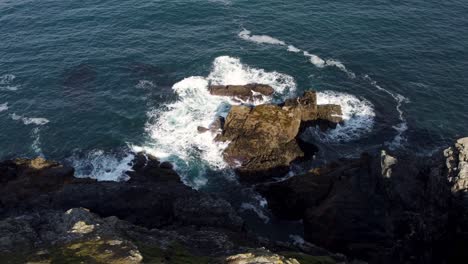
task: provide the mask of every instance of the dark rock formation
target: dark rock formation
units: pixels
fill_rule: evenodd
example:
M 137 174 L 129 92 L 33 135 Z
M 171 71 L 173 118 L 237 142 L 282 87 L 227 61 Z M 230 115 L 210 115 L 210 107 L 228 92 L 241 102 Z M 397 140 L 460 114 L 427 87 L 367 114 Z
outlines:
M 233 106 L 226 119 L 222 132 L 215 140 L 220 141 L 226 141 L 230 142 L 223 154 L 228 164 L 235 169 L 243 181 L 259 181 L 269 178 L 283 175 L 287 173 L 291 162 L 306 155 L 313 155 L 314 148 L 306 144 L 299 146 L 298 134 L 303 126 L 318 124 L 322 127 L 333 127 L 337 122 L 341 122 L 341 107 L 336 105 L 316 105 L 316 94 L 313 90 L 304 93 L 303 97 L 288 100 L 281 106 L 271 104 L 259 105 L 254 107 L 244 106 Z
M 43 208 L 53 208 L 59 210 L 65 210 L 76 207 L 84 207 L 104 217 L 115 216 L 133 223 L 151 228 L 179 224 L 223 227 L 227 229 L 242 230 L 243 222 L 228 202 L 216 197 L 198 192 L 183 184 L 174 170 L 165 163 L 161 163 L 151 155 L 138 154 L 135 159 L 132 173 L 128 172 L 130 179 L 127 183 L 115 182 L 99 182 L 88 179 L 78 179 L 73 177 L 73 168 L 61 166 L 57 163 L 46 161 L 40 158 L 33 160 L 19 160 L 3 162 L 0 166 L 0 179 L 2 179 L 2 190 L 0 194 L 1 208 L 4 214 L 18 213 Z
M 252 101 L 261 99 L 265 96 L 269 96 L 273 95 L 274 91 L 272 87 L 268 85 L 258 84 L 249 84 L 245 85 L 209 85 L 209 91 L 212 95 L 223 96 L 227 96 L 239 99 L 243 101 L 248 101 L 252 102 Z
M 315 91 L 306 91 L 302 97 L 291 99 L 286 100 L 284 104 L 285 107 L 299 109 L 302 126 L 308 126 L 312 125 L 317 124 L 324 130 L 330 128 L 335 128 L 338 123 L 342 122 L 342 111 L 339 105 L 326 104 L 328 105 L 317 105 L 317 95 Z
M 88 179 L 78 179 L 73 177 L 73 169 L 62 165 L 39 158 L 34 160 L 20 159 L 0 163 L 0 178 L 2 185 L 0 212 L 0 263 L 160 263 L 246 263 L 238 260 L 255 253 L 254 259 L 289 260 L 305 258 L 316 260 L 326 260 L 330 263 L 347 260 L 342 256 L 332 254 L 325 250 L 306 243 L 298 247 L 288 243 L 278 243 L 259 238 L 244 231 L 243 222 L 228 202 L 219 198 L 198 192 L 182 184 L 178 176 L 167 162 L 161 163 L 152 156 L 140 153 L 135 156 L 133 171 L 129 172 L 130 180 L 126 182 L 99 182 Z M 286 258 L 273 252 L 281 252 Z
M 274 105 L 260 105 L 253 108 L 245 106 L 233 106 L 227 118 L 222 135 L 218 136 L 215 140 L 222 141 L 229 141 L 230 143 L 223 153 L 225 159 L 241 176 L 243 180 L 250 181 L 256 181 L 261 180 L 267 177 L 280 176 L 288 171 L 289 164 L 298 157 L 302 157 L 303 153 L 295 140 L 300 128 L 300 120 L 297 112 Z
M 306 239 L 321 246 L 376 263 L 441 263 L 448 260 L 456 262 L 454 256 L 467 256 L 457 245 L 467 245 L 468 223 L 467 219 L 468 205 L 464 196 L 460 194 L 460 183 L 465 175 L 459 176 L 465 166 L 467 149 L 463 138 L 454 146 L 445 151 L 445 159 L 438 154 L 430 159 L 411 156 L 404 156 L 397 159 L 384 152 L 378 158 L 364 153 L 360 159 L 350 160 L 342 160 L 281 182 L 260 185 L 256 188 L 268 201 L 269 206 L 275 215 L 281 218 L 291 220 L 303 220 Z

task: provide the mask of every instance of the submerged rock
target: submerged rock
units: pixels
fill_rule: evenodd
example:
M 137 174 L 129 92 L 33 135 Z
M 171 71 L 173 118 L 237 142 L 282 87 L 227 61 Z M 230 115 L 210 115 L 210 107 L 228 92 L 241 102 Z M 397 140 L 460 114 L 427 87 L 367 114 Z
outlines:
M 315 124 L 328 124 L 327 127 L 332 127 L 337 122 L 341 122 L 341 110 L 340 106 L 334 105 L 317 106 L 316 94 L 313 90 L 304 93 L 303 97 L 287 100 L 283 105 L 267 104 L 252 107 L 246 106 L 233 106 L 228 115 L 221 135 L 216 137 L 216 141 L 229 142 L 228 146 L 223 153 L 224 158 L 229 165 L 234 168 L 244 181 L 259 181 L 273 177 L 282 176 L 287 173 L 291 162 L 306 155 L 314 155 L 310 152 L 316 149 L 307 144 L 302 144 L 298 137 L 302 127 Z
M 259 100 L 263 99 L 263 96 L 269 96 L 273 95 L 274 91 L 272 87 L 268 85 L 258 84 L 249 84 L 245 85 L 210 85 L 208 89 L 212 95 L 223 96 L 227 96 L 239 99 L 243 101 L 250 101 Z

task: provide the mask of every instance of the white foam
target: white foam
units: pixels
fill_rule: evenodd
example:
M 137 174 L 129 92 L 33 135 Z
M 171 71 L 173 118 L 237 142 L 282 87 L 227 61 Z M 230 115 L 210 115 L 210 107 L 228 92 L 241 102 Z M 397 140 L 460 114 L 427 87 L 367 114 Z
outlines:
M 209 83 L 222 85 L 259 83 L 271 85 L 279 96 L 288 96 L 295 92 L 296 85 L 293 78 L 287 75 L 275 72 L 267 72 L 261 69 L 252 68 L 242 64 L 238 58 L 223 56 L 214 59 L 211 73 L 207 77 L 197 76 L 188 77 L 175 84 L 172 88 L 179 98 L 176 102 L 166 104 L 163 108 L 153 109 L 148 114 L 150 119 L 145 127 L 151 139 L 142 147 L 133 147 L 134 151 L 144 150 L 164 160 L 168 160 L 174 163 L 184 182 L 194 188 L 198 188 L 206 184 L 205 172 L 207 168 L 218 170 L 228 167 L 222 157 L 222 152 L 228 143 L 214 143 L 215 134 L 208 132 L 199 134 L 196 127 L 201 126 L 208 127 L 218 115 L 226 116 L 230 105 L 239 104 L 225 97 L 211 95 L 208 90 Z M 257 104 L 264 103 L 272 98 L 267 98 L 263 101 L 254 102 Z
M 329 67 L 330 66 L 335 67 L 347 74 L 350 78 L 354 78 L 357 76 L 353 72 L 347 69 L 343 63 L 339 61 L 334 59 L 330 59 L 324 60 L 319 56 L 315 54 L 309 53 L 308 51 L 304 51 L 279 39 L 266 35 L 252 35 L 252 32 L 246 29 L 244 29 L 237 34 L 240 38 L 248 41 L 257 43 L 262 44 L 269 44 L 276 45 L 287 46 L 287 51 L 295 53 L 299 53 L 302 51 L 302 54 L 309 59 L 312 64 L 319 68 Z
M 270 219 L 263 211 L 261 207 L 254 205 L 250 203 L 242 203 L 241 206 L 241 211 L 251 210 L 252 211 L 261 219 L 265 222 L 263 223 L 267 223 L 271 220 Z
M 337 60 L 331 59 L 329 59 L 325 61 L 326 66 L 334 66 L 336 67 L 347 74 L 348 76 L 349 77 L 353 79 L 356 78 L 356 74 L 353 72 L 347 69 L 343 63 Z
M 32 150 L 34 151 L 36 155 L 43 156 L 44 156 L 42 150 L 40 146 L 40 129 L 39 127 L 35 127 L 32 131 L 32 134 L 33 142 L 31 146 Z
M 335 67 L 347 74 L 348 77 L 352 79 L 356 78 L 356 74 L 352 71 L 346 68 L 346 66 L 340 61 L 333 59 L 323 59 L 318 55 L 310 53 L 307 51 L 303 51 L 278 39 L 269 36 L 259 35 L 253 35 L 249 30 L 245 29 L 239 33 L 239 37 L 246 40 L 264 44 L 274 44 L 286 46 L 289 52 L 298 53 L 302 51 L 303 55 L 308 58 L 310 62 L 318 68 L 331 67 Z M 400 94 L 392 92 L 380 86 L 367 75 L 364 75 L 364 79 L 369 81 L 375 88 L 388 94 L 396 101 L 396 109 L 399 114 L 400 123 L 392 127 L 397 131 L 396 136 L 391 140 L 393 141 L 386 142 L 390 149 L 395 149 L 401 147 L 407 140 L 404 134 L 408 128 L 406 120 L 403 110 L 401 109 L 403 103 L 409 103 L 408 99 Z M 272 40 L 274 41 L 268 41 L 268 39 Z
M 12 84 L 16 78 L 16 76 L 12 74 L 5 74 L 0 76 L 0 90 L 14 91 L 18 90 L 19 86 L 15 85 L 12 85 Z
M 4 104 L 0 104 L 0 112 L 7 111 L 9 109 L 8 104 L 9 103 L 2 103 Z
M 390 141 L 386 142 L 387 146 L 392 150 L 396 149 L 402 146 L 406 143 L 407 139 L 404 134 L 408 128 L 407 122 L 402 109 L 402 105 L 409 102 L 409 99 L 400 94 L 392 92 L 384 88 L 377 84 L 377 82 L 367 75 L 365 74 L 364 79 L 370 82 L 371 85 L 381 91 L 391 96 L 395 100 L 396 104 L 396 109 L 399 115 L 400 123 L 396 125 L 392 126 L 397 132 L 396 136 Z
M 345 142 L 357 139 L 364 134 L 369 133 L 373 129 L 375 116 L 374 107 L 368 100 L 358 98 L 353 95 L 345 93 L 340 93 L 332 91 L 325 91 L 317 93 L 317 102 L 319 105 L 324 104 L 337 104 L 341 106 L 343 114 L 342 116 L 344 123 L 337 125 L 336 129 L 328 130 L 322 133 L 319 128 L 310 128 L 308 131 L 313 133 L 314 136 L 325 142 Z
M 147 80 L 140 80 L 136 86 L 134 87 L 141 89 L 151 89 L 157 86 L 151 81 Z
M 252 35 L 250 30 L 244 29 L 237 35 L 241 38 L 248 41 L 260 44 L 266 44 L 279 45 L 283 46 L 287 44 L 285 42 L 267 35 Z
M 25 117 L 18 115 L 15 113 L 14 113 L 10 115 L 13 120 L 18 121 L 16 120 L 20 120 L 24 123 L 22 124 L 29 125 L 33 124 L 36 125 L 44 125 L 50 122 L 48 119 L 44 118 L 35 118 Z
M 301 52 L 301 50 L 292 45 L 288 45 L 288 49 L 286 49 L 290 52 L 297 53 Z
M 100 181 L 125 181 L 129 179 L 129 176 L 124 172 L 132 171 L 132 162 L 135 154 L 129 153 L 122 157 L 118 157 L 112 154 L 106 154 L 101 150 L 95 150 L 90 152 L 83 158 L 72 157 L 71 162 L 76 171 L 75 173 L 76 177 L 85 178 L 91 178 Z

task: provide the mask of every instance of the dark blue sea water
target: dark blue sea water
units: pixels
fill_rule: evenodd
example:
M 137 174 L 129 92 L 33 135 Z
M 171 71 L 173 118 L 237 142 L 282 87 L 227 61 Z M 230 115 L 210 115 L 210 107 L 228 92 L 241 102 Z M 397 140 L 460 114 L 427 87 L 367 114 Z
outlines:
M 346 124 L 335 131 L 324 134 L 311 128 L 302 136 L 318 144 L 322 150 L 318 157 L 324 160 L 385 148 L 428 154 L 448 144 L 455 138 L 468 135 L 468 2 L 460 0 L 443 1 L 427 0 L 397 1 L 344 1 L 276 0 L 264 1 L 230 0 L 112 1 L 0 0 L 0 157 L 23 156 L 31 157 L 39 155 L 71 163 L 77 167 L 79 175 L 112 180 L 120 179 L 132 157 L 129 151 L 142 149 L 175 163 L 187 184 L 197 188 L 231 193 L 224 187 L 237 185 L 235 178 L 219 156 L 222 146 L 214 145 L 211 134 L 200 135 L 195 132 L 198 125 L 208 125 L 216 114 L 225 114 L 233 102 L 207 95 L 206 83 L 239 84 L 258 82 L 271 84 L 277 92 L 271 101 L 280 101 L 312 88 L 320 91 L 319 100 L 323 103 L 341 103 L 345 111 Z M 241 209 L 261 211 L 261 206 L 238 202 Z M 234 187 L 231 192 L 248 192 Z M 312 166 L 305 162 L 298 170 Z

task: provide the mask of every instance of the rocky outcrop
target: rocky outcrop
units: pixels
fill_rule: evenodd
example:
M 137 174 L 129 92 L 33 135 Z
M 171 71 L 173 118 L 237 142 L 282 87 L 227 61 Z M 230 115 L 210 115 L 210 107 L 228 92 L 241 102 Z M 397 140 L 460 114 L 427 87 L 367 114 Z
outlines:
M 445 152 L 445 160 L 440 154 L 430 158 L 420 158 L 413 156 L 403 156 L 396 158 L 383 151 L 380 155 L 363 154 L 361 158 L 352 160 L 341 160 L 281 182 L 259 185 L 256 189 L 267 199 L 269 207 L 275 215 L 283 219 L 304 221 L 305 239 L 321 246 L 342 252 L 348 255 L 364 259 L 372 263 L 401 263 L 407 261 L 411 263 L 438 263 L 464 255 L 457 245 L 464 245 L 468 239 L 467 219 L 468 206 L 463 206 L 464 199 L 457 198 L 452 191 L 459 186 L 457 181 L 452 180 L 462 170 L 449 169 L 463 167 L 463 140 L 459 140 L 455 146 Z
M 66 184 L 74 180 L 74 170 L 72 167 L 64 166 L 55 162 L 47 161 L 42 158 L 37 158 L 32 160 L 24 159 L 17 159 L 0 162 L 0 205 L 8 205 L 13 207 L 25 200 L 36 199 L 43 194 L 59 190 Z
M 280 176 L 288 171 L 289 164 L 294 160 L 304 155 L 295 139 L 299 131 L 300 125 L 300 121 L 298 113 L 294 110 L 285 109 L 275 105 L 261 105 L 251 108 L 247 106 L 233 106 L 227 118 L 222 135 L 218 136 L 215 140 L 222 141 L 230 141 L 229 145 L 224 151 L 223 155 L 228 164 L 235 168 L 244 181 L 255 181 L 274 176 Z
M 295 160 L 310 154 L 310 146 L 299 144 L 298 135 L 302 127 L 318 122 L 322 127 L 326 123 L 335 124 L 341 121 L 341 110 L 339 106 L 333 105 L 316 106 L 316 92 L 308 91 L 301 97 L 286 101 L 283 106 L 271 104 L 260 105 L 253 107 L 241 105 L 232 107 L 227 117 L 221 134 L 216 137 L 216 141 L 229 142 L 228 147 L 223 151 L 224 158 L 230 166 L 236 169 L 242 181 L 259 181 L 269 178 L 283 175 L 288 172 L 290 163 Z
M 208 89 L 209 89 L 210 94 L 218 96 L 227 96 L 247 102 L 252 102 L 256 100 L 262 100 L 264 96 L 269 96 L 273 95 L 274 91 L 272 87 L 268 85 L 258 84 L 249 84 L 245 85 L 210 85 Z
M 115 216 L 133 223 L 151 228 L 172 225 L 194 225 L 218 227 L 234 230 L 242 230 L 243 222 L 229 203 L 224 200 L 214 196 L 198 192 L 183 184 L 177 174 L 172 168 L 170 164 L 160 162 L 150 155 L 138 154 L 134 161 L 133 171 L 129 172 L 130 180 L 126 182 L 99 182 L 88 179 L 78 179 L 73 177 L 73 168 L 60 165 L 58 163 L 45 161 L 43 159 L 6 161 L 2 163 L 0 173 L 2 184 L 0 215 L 5 215 L 43 209 L 69 210 L 69 208 L 84 207 L 104 217 Z
M 446 159 L 446 164 L 449 181 L 453 184 L 452 189 L 455 192 L 468 192 L 468 137 L 464 138 L 457 140 L 454 146 L 448 148 L 444 151 L 444 155 Z
M 311 90 L 305 92 L 302 97 L 291 99 L 285 100 L 284 106 L 288 108 L 297 109 L 300 115 L 302 126 L 319 125 L 322 130 L 325 130 L 331 128 L 335 128 L 338 123 L 342 122 L 342 111 L 339 105 L 328 104 L 322 105 L 317 105 L 317 96 L 316 92 Z
M 280 259 L 288 260 L 293 258 L 284 254 L 316 259 L 327 258 L 331 263 L 347 261 L 343 256 L 332 254 L 325 250 L 305 243 L 298 247 L 288 243 L 271 242 L 244 231 L 243 222 L 228 202 L 215 196 L 201 193 L 183 185 L 170 164 L 160 162 L 152 156 L 141 153 L 135 156 L 133 171 L 129 172 L 130 180 L 126 182 L 99 182 L 88 179 L 78 179 L 73 177 L 73 169 L 41 158 L 33 160 L 21 159 L 1 163 L 0 178 L 2 182 L 0 221 L 0 263 L 7 263 L 173 263 L 255 263 L 239 256 L 261 251 L 256 248 L 266 248 L 270 250 L 262 249 L 263 255 L 256 253 L 254 259 Z M 42 188 L 32 188 L 33 182 L 38 182 Z

